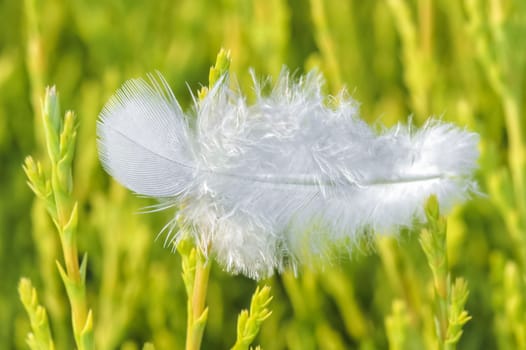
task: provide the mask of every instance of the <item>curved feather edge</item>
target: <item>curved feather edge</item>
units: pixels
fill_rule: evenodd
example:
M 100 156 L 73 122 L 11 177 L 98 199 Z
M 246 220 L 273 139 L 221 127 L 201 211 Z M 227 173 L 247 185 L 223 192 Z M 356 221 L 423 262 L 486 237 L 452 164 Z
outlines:
M 423 204 L 428 195 L 436 194 L 443 211 L 466 199 L 478 189 L 471 176 L 476 168 L 478 135 L 433 118 L 418 130 L 401 124 L 378 133 L 358 117 L 358 104 L 344 93 L 336 98 L 339 103 L 330 108 L 321 90 L 324 80 L 315 71 L 295 80 L 285 69 L 270 93 L 265 95 L 260 84 L 254 82 L 255 102 L 250 105 L 239 91 L 231 89 L 223 78 L 201 102 L 194 102 L 195 119 L 184 114 L 164 79 L 152 77 L 150 83 L 140 80 L 128 81 L 102 110 L 98 128 L 100 158 L 105 169 L 122 184 L 139 194 L 163 199 L 162 207 L 185 202 L 179 209 L 180 221 L 190 231 L 203 252 L 214 256 L 228 271 L 259 279 L 290 266 L 330 261 L 335 244 L 351 250 L 366 232 L 390 233 L 412 225 L 415 219 L 424 221 Z M 177 243 L 178 235 L 175 231 L 169 238 Z

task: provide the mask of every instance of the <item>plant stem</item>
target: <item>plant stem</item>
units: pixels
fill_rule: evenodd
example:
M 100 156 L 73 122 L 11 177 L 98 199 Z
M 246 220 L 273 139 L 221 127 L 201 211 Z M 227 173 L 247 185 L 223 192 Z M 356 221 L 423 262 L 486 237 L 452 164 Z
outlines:
M 189 295 L 188 308 L 188 314 L 186 350 L 196 350 L 200 349 L 203 334 L 206 322 L 208 311 L 205 305 L 210 269 L 211 265 L 207 259 L 198 252 L 198 255 L 195 267 L 195 279 L 194 279 L 192 295 Z
M 177 249 L 181 255 L 183 268 L 183 279 L 188 297 L 187 306 L 187 321 L 186 350 L 196 350 L 200 349 L 203 335 L 207 320 L 208 310 L 205 306 L 211 263 L 208 258 L 195 244 L 192 239 L 191 234 L 187 234 L 185 239 L 178 243 Z M 222 49 L 218 53 L 215 65 L 210 68 L 209 77 L 209 86 L 201 89 L 198 94 L 199 101 L 205 99 L 209 91 L 218 82 L 220 78 L 228 73 L 230 62 L 230 52 L 226 50 Z
M 462 278 L 458 278 L 452 286 L 450 275 L 448 269 L 447 246 L 447 224 L 446 220 L 439 212 L 438 201 L 436 196 L 431 196 L 426 205 L 425 210 L 428 223 L 427 228 L 421 233 L 420 242 L 427 259 L 430 268 L 432 272 L 435 292 L 434 299 L 436 313 L 435 320 L 437 341 L 439 350 L 451 350 L 456 349 L 456 346 L 462 334 L 462 326 L 472 318 L 464 308 L 469 293 L 466 282 Z
M 29 186 L 41 200 L 43 200 L 59 234 L 65 265 L 65 270 L 61 263 L 57 261 L 57 267 L 65 287 L 71 307 L 71 315 L 74 337 L 78 350 L 93 349 L 93 330 L 91 310 L 88 310 L 85 280 L 87 259 L 85 255 L 80 266 L 77 245 L 78 206 L 72 195 L 72 162 L 75 149 L 76 132 L 76 116 L 71 112 L 67 112 L 62 117 L 59 105 L 58 95 L 54 87 L 47 89 L 45 98 L 42 104 L 42 123 L 51 169 L 50 173 L 44 172 L 39 162 L 35 162 L 31 157 L 27 157 L 24 166 L 24 170 L 28 178 Z
M 192 298 L 193 309 L 194 315 L 193 314 L 194 319 L 198 318 L 204 310 L 207 292 L 207 290 L 211 264 L 206 261 L 198 261 L 196 268 L 196 276 L 194 286 L 194 292 Z

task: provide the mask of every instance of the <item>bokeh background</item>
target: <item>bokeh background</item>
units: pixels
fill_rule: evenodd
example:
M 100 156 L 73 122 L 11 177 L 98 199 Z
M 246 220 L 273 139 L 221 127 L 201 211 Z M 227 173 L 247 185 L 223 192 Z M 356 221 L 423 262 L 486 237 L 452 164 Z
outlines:
M 373 0 L 253 0 L 163 0 L 157 1 L 85 0 L 3 0 L 0 7 L 0 349 L 24 348 L 29 324 L 16 292 L 20 276 L 30 276 L 50 317 L 58 349 L 73 349 L 67 301 L 54 261 L 61 255 L 56 234 L 43 208 L 28 188 L 21 166 L 25 155 L 45 156 L 38 102 L 47 84 L 56 84 L 63 108 L 75 110 L 79 118 L 79 134 L 74 170 L 75 197 L 80 201 L 80 251 L 89 253 L 88 281 L 89 303 L 94 310 L 97 349 L 137 349 L 150 340 L 159 349 L 180 349 L 184 343 L 186 308 L 179 256 L 163 247 L 163 239 L 153 240 L 173 212 L 137 215 L 139 209 L 153 202 L 133 196 L 103 173 L 97 158 L 95 129 L 98 113 L 109 97 L 125 80 L 158 70 L 164 74 L 183 106 L 190 107 L 191 93 L 207 83 L 208 70 L 221 46 L 232 51 L 232 70 L 242 87 L 250 92 L 250 66 L 260 75 L 277 76 L 283 64 L 300 73 L 317 67 L 327 78 L 327 93 L 335 94 L 344 86 L 361 105 L 361 115 L 366 121 L 388 125 L 411 118 L 418 126 L 433 114 L 481 134 L 478 180 L 483 194 L 448 213 L 448 253 L 452 276 L 463 276 L 469 282 L 470 296 L 466 306 L 473 318 L 465 327 L 459 349 L 526 349 L 526 118 L 525 112 L 526 0 Z M 386 318 L 393 317 L 410 332 L 412 348 L 428 348 L 433 334 L 432 277 L 418 242 L 418 232 L 405 232 L 400 238 L 384 237 L 374 242 L 374 252 L 360 252 L 323 271 L 301 270 L 297 278 L 287 273 L 264 282 L 273 289 L 272 315 L 265 323 L 257 342 L 267 349 L 388 349 Z M 210 311 L 203 349 L 226 349 L 234 343 L 237 312 L 248 305 L 257 282 L 223 273 L 216 265 L 212 272 L 208 300 Z

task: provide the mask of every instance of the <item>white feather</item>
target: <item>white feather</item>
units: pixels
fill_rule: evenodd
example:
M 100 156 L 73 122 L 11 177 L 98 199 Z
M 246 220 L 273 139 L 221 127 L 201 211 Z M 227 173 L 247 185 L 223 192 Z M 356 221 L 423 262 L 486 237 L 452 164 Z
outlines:
M 266 277 L 288 265 L 307 264 L 320 255 L 322 261 L 330 258 L 331 247 L 342 244 L 349 249 L 367 231 L 387 233 L 411 226 L 415 219 L 424 220 L 423 205 L 428 195 L 437 194 L 442 210 L 467 198 L 477 187 L 471 176 L 476 166 L 478 135 L 437 120 L 430 120 L 418 131 L 402 125 L 378 133 L 359 118 L 357 103 L 342 93 L 337 107 L 328 107 L 321 90 L 322 78 L 313 72 L 294 82 L 286 71 L 268 95 L 261 94 L 261 86 L 255 83 L 256 101 L 250 105 L 239 92 L 231 90 L 223 79 L 211 90 L 203 101 L 195 103 L 195 119 L 184 114 L 164 79 L 131 80 L 122 87 L 103 109 L 98 126 L 99 152 L 103 167 L 122 184 L 140 195 L 161 198 L 171 204 L 183 203 L 180 214 L 201 249 L 214 255 L 227 270 L 257 279 Z

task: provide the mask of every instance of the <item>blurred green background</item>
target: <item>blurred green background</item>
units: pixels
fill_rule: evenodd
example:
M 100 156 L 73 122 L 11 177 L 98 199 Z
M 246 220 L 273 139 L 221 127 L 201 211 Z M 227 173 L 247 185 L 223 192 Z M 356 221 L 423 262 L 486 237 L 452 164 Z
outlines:
M 163 247 L 163 239 L 153 240 L 173 212 L 136 215 L 141 208 L 154 202 L 133 196 L 103 173 L 97 158 L 95 129 L 98 113 L 111 95 L 125 80 L 161 70 L 184 106 L 190 106 L 192 92 L 207 84 L 209 68 L 221 46 L 232 51 L 232 70 L 245 90 L 250 91 L 249 66 L 260 75 L 277 76 L 283 64 L 300 73 L 316 67 L 326 75 L 328 93 L 336 93 L 344 86 L 361 104 L 362 118 L 390 126 L 411 116 L 417 125 L 433 114 L 481 134 L 479 182 L 483 195 L 449 213 L 448 250 L 451 275 L 466 277 L 471 293 L 466 307 L 474 318 L 465 326 L 459 349 L 526 349 L 526 108 L 526 0 L 377 0 L 371 1 L 345 0 L 232 0 L 124 1 L 5 0 L 0 3 L 0 325 L 0 349 L 24 348 L 29 324 L 15 290 L 20 276 L 29 276 L 38 289 L 42 304 L 47 307 L 58 349 L 73 349 L 67 300 L 54 263 L 61 253 L 55 231 L 45 212 L 26 185 L 21 165 L 26 154 L 45 155 L 38 102 L 47 84 L 56 84 L 63 108 L 75 110 L 79 118 L 79 134 L 74 171 L 75 197 L 80 201 L 80 251 L 89 253 L 88 281 L 89 303 L 94 310 L 97 349 L 137 349 L 150 340 L 159 349 L 181 349 L 184 343 L 186 303 L 178 255 Z M 288 273 L 264 282 L 273 286 L 272 316 L 265 322 L 257 341 L 265 349 L 386 349 L 396 335 L 385 328 L 389 316 L 411 339 L 408 348 L 431 348 L 433 330 L 432 277 L 414 231 L 397 238 L 378 238 L 375 252 L 356 255 L 324 271 L 300 271 L 298 278 Z M 248 305 L 256 283 L 243 277 L 230 276 L 213 266 L 208 299 L 210 312 L 203 349 L 226 349 L 234 343 L 237 312 Z

